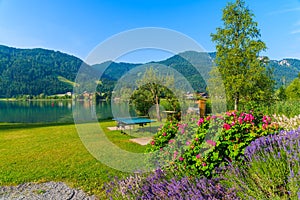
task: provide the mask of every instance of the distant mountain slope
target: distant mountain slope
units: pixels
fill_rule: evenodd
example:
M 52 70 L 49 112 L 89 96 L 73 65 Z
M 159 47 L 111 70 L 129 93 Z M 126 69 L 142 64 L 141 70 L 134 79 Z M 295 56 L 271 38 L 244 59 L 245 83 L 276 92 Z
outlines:
M 91 67 L 78 58 L 67 54 L 56 51 L 37 48 L 38 49 L 18 49 L 0 45 L 0 97 L 10 97 L 24 94 L 35 95 L 43 94 L 50 95 L 72 91 L 75 79 L 80 66 L 84 63 L 90 69 L 100 71 L 105 69 L 101 78 L 102 85 L 98 85 L 98 89 L 102 92 L 108 92 L 112 91 L 116 82 L 129 71 L 140 64 L 107 62 L 91 66 Z M 190 83 L 195 90 L 202 92 L 206 90 L 206 83 L 202 80 L 207 80 L 211 66 L 211 62 L 207 58 L 207 54 L 191 51 L 187 51 L 171 57 L 165 60 L 157 62 L 151 62 L 147 65 L 163 64 L 176 70 L 184 76 Z M 276 88 L 279 88 L 282 84 L 288 85 L 291 81 L 297 77 L 300 70 L 300 60 L 294 59 L 284 59 L 279 61 L 271 60 L 268 67 L 274 68 L 274 78 L 276 81 Z M 213 60 L 215 57 L 215 53 L 208 53 Z M 194 66 L 198 67 L 197 71 Z M 202 75 L 200 77 L 199 70 Z
M 147 63 L 148 66 L 163 65 L 170 67 L 174 69 L 184 76 L 190 83 L 194 90 L 201 92 L 206 92 L 206 85 L 205 81 L 209 76 L 208 74 L 211 68 L 211 60 L 208 60 L 208 53 L 202 53 L 191 51 L 187 51 L 171 57 L 165 60 L 157 62 L 153 62 Z M 110 89 L 106 88 L 108 84 L 115 84 L 117 80 L 118 80 L 129 71 L 134 68 L 142 64 L 119 63 L 111 62 L 112 61 L 94 65 L 92 67 L 101 71 L 106 67 L 107 67 L 105 71 L 102 76 L 103 85 L 98 89 L 106 91 Z M 114 88 L 110 86 L 111 90 Z
M 0 97 L 10 97 L 23 94 L 37 95 L 43 93 L 47 95 L 60 93 L 64 93 L 73 89 L 72 84 L 68 83 L 68 81 L 74 81 L 78 70 L 83 62 L 83 61 L 76 57 L 56 51 L 41 49 L 18 49 L 0 45 Z
M 283 85 L 289 85 L 298 75 L 299 72 L 300 74 L 300 60 L 294 59 L 284 59 L 279 61 L 273 60 L 271 60 L 269 64 L 269 67 L 273 69 L 274 77 L 274 78 L 276 82 L 276 88 L 278 88 Z

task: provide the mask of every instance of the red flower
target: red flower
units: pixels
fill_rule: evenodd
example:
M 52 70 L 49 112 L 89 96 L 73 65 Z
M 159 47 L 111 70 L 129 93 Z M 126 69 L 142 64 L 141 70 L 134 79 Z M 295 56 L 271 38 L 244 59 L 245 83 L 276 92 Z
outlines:
M 151 142 L 151 145 L 155 145 L 155 141 L 153 139 Z
M 229 130 L 231 128 L 229 124 L 225 123 L 224 122 L 223 128 L 226 128 L 224 129 Z

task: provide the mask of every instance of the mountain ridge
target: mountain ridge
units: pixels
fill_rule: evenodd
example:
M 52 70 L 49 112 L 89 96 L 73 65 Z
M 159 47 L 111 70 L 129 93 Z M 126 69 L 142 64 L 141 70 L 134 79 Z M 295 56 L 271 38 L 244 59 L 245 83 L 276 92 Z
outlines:
M 115 62 L 110 61 L 94 65 L 89 65 L 79 58 L 69 54 L 58 51 L 40 48 L 26 49 L 22 49 L 0 45 L 0 97 L 11 97 L 21 95 L 38 95 L 42 93 L 46 95 L 60 94 L 72 91 L 75 79 L 79 68 L 84 65 L 93 70 L 101 70 L 105 69 L 101 78 L 102 84 L 97 88 L 102 92 L 111 92 L 117 80 L 123 76 L 127 72 L 140 64 L 135 63 Z M 208 77 L 209 67 L 205 68 L 201 68 L 203 77 L 199 76 L 199 72 L 185 58 L 192 60 L 193 64 L 207 64 L 203 56 L 205 53 L 189 51 L 177 54 L 161 61 L 151 62 L 145 64 L 161 64 L 173 68 L 186 77 L 196 91 L 205 91 L 206 85 L 203 80 Z M 274 69 L 274 78 L 276 82 L 276 88 L 284 85 L 288 85 L 291 81 L 297 77 L 300 70 L 300 60 L 293 58 L 286 58 L 279 60 L 270 60 L 268 67 Z M 210 57 L 215 58 L 215 52 L 207 53 Z

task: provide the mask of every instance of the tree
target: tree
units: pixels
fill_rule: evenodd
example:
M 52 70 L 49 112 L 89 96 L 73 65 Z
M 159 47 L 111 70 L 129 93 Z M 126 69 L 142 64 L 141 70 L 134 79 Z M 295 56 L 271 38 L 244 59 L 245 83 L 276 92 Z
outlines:
M 300 78 L 297 78 L 293 80 L 287 87 L 285 91 L 286 93 L 287 98 L 290 99 L 299 100 L 300 98 Z
M 234 109 L 237 110 L 241 100 L 246 101 L 259 101 L 269 99 L 272 94 L 274 82 L 271 78 L 271 72 L 266 69 L 266 65 L 268 60 L 266 57 L 259 57 L 260 52 L 266 50 L 266 44 L 260 40 L 260 33 L 257 27 L 257 22 L 253 21 L 254 16 L 249 9 L 245 6 L 245 2 L 242 0 L 236 0 L 236 3 L 228 3 L 224 9 L 222 19 L 224 23 L 222 28 L 217 28 L 216 34 L 211 34 L 212 41 L 216 43 L 216 50 L 217 50 L 215 62 L 224 82 L 224 86 L 226 91 L 226 96 L 229 101 L 234 103 Z
M 161 97 L 164 96 L 168 98 L 172 98 L 174 96 L 167 93 L 173 92 L 169 90 L 168 91 L 168 86 L 173 85 L 174 85 L 174 77 L 167 75 L 165 76 L 156 72 L 153 68 L 154 67 L 149 67 L 151 68 L 147 69 L 141 79 L 139 79 L 136 83 L 138 87 L 131 97 L 131 101 L 139 112 L 145 114 L 150 109 L 152 105 L 155 105 L 157 120 L 161 122 L 160 105 L 159 107 Z

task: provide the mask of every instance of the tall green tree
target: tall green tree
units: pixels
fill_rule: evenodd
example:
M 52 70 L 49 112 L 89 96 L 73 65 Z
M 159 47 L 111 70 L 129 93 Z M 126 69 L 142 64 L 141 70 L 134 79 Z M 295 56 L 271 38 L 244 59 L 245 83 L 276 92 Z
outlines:
M 268 99 L 272 96 L 274 83 L 271 78 L 271 72 L 266 69 L 266 65 L 269 60 L 265 57 L 263 58 L 259 56 L 262 51 L 266 50 L 266 46 L 264 42 L 260 40 L 260 32 L 257 27 L 257 23 L 253 19 L 254 15 L 245 4 L 244 0 L 237 0 L 233 3 L 228 3 L 226 7 L 223 10 L 223 17 L 222 15 L 223 27 L 216 28 L 216 33 L 211 35 L 212 41 L 216 43 L 216 57 L 215 62 L 224 82 L 224 86 L 226 91 L 227 100 L 228 100 L 234 103 L 234 109 L 237 110 L 241 100 L 246 101 L 260 101 Z
M 150 69 L 147 69 L 141 79 L 137 80 L 136 84 L 137 84 L 138 88 L 133 94 L 131 97 L 131 101 L 135 106 L 138 111 L 142 114 L 144 114 L 148 112 L 149 108 L 153 105 L 155 105 L 156 114 L 158 122 L 159 121 L 161 121 L 160 106 L 160 100 L 163 96 L 167 98 L 167 99 L 172 98 L 174 98 L 174 95 L 170 94 L 172 91 L 168 90 L 168 87 L 174 85 L 174 77 L 169 75 L 163 75 L 161 74 L 152 67 L 148 68 Z

